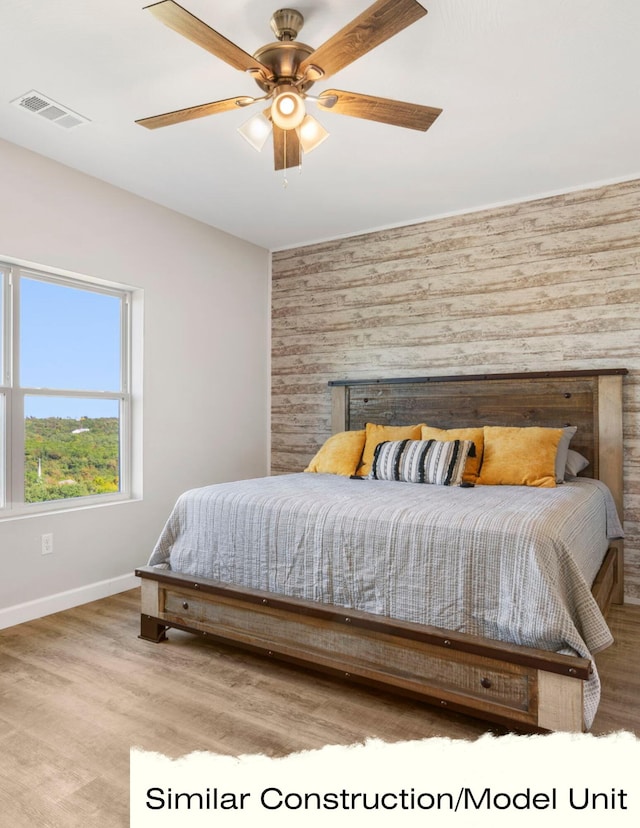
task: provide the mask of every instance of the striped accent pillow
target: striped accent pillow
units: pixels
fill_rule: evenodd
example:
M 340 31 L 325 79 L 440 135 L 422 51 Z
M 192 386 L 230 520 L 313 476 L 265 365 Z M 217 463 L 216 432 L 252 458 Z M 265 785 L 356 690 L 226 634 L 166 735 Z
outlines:
M 369 477 L 373 479 L 442 485 L 460 485 L 466 461 L 474 444 L 469 440 L 438 441 L 434 440 L 406 440 L 388 441 L 377 444 Z

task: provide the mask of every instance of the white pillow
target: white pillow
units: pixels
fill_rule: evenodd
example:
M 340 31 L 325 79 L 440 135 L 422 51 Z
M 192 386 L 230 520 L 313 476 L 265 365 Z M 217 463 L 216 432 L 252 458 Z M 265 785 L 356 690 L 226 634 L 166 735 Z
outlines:
M 565 469 L 565 478 L 569 478 L 578 476 L 579 472 L 586 468 L 589 464 L 589 461 L 582 455 L 579 452 L 569 449 L 567 453 L 567 457 Z

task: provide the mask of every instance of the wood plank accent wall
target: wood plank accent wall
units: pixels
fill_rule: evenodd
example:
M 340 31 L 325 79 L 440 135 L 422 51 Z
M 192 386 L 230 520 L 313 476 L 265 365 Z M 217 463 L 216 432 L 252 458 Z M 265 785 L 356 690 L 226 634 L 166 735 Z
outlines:
M 331 432 L 329 379 L 341 379 L 625 367 L 629 370 L 624 389 L 626 599 L 640 604 L 640 180 L 637 180 L 273 253 L 272 271 L 272 474 L 300 471 Z

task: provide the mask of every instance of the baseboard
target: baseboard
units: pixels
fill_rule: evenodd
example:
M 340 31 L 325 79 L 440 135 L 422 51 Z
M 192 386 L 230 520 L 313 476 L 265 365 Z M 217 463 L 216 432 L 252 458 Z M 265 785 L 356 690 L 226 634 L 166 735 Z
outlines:
M 78 588 L 20 604 L 0 610 L 0 629 L 2 629 L 39 618 L 119 593 L 139 586 L 140 580 L 132 574 L 129 574 L 93 583 Z

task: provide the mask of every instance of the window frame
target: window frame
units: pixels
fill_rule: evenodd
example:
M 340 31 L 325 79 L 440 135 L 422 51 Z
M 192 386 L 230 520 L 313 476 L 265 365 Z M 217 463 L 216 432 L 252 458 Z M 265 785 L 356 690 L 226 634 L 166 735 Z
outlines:
M 131 500 L 133 472 L 132 405 L 132 336 L 134 288 L 78 275 L 69 275 L 24 264 L 0 261 L 0 275 L 2 279 L 2 332 L 0 348 L 0 478 L 0 519 L 69 510 Z M 22 387 L 19 382 L 20 372 L 20 281 L 22 277 L 114 297 L 120 299 L 120 390 L 107 390 Z M 25 502 L 25 397 L 72 398 L 91 400 L 113 400 L 118 402 L 119 418 L 119 491 L 57 499 L 49 501 Z

